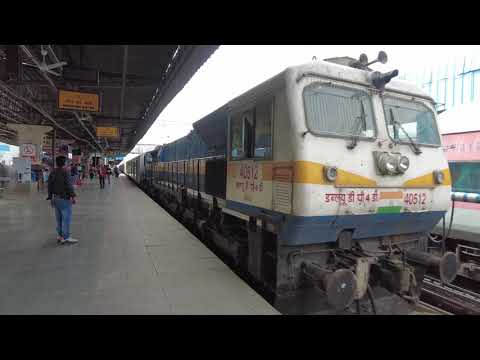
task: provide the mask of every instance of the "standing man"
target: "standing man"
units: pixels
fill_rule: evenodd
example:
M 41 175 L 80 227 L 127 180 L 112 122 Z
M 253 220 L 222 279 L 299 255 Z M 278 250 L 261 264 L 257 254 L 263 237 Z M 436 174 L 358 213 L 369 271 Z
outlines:
M 105 186 L 105 177 L 107 173 L 105 166 L 99 165 L 98 175 L 99 175 L 100 187 L 102 190 Z
M 65 156 L 60 156 L 55 159 L 57 167 L 52 171 L 48 179 L 48 196 L 47 200 L 50 200 L 52 205 L 55 209 L 56 220 L 57 224 L 57 244 L 72 243 L 78 242 L 78 240 L 74 239 L 70 236 L 70 227 L 72 211 L 72 204 L 75 204 L 75 195 L 72 184 L 71 176 L 64 168 L 66 160 Z
M 107 171 L 106 175 L 108 180 L 108 184 L 110 184 L 110 178 L 112 174 L 112 171 L 110 166 L 109 165 L 105 165 L 106 169 L 106 173 Z
M 43 170 L 43 182 L 44 184 L 48 184 L 49 172 L 48 167 L 45 167 Z M 43 191 L 43 188 L 42 189 Z
M 93 181 L 95 174 L 95 168 L 92 166 L 94 165 L 90 166 L 89 171 L 90 181 Z
M 78 172 L 77 165 L 72 163 L 71 165 L 71 169 L 72 183 L 75 184 L 77 183 L 78 177 Z

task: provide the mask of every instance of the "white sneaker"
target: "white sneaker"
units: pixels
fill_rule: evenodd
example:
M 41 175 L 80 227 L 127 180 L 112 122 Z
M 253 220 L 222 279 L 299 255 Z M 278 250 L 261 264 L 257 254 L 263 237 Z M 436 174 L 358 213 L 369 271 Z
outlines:
M 72 243 L 77 243 L 78 241 L 78 240 L 71 237 L 70 237 L 64 241 L 67 241 L 65 242 Z

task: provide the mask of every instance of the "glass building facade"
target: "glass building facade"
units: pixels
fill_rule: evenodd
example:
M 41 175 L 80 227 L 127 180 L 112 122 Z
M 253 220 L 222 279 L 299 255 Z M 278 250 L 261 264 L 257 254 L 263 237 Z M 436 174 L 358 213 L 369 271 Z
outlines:
M 480 53 L 453 58 L 443 64 L 425 68 L 419 71 L 400 75 L 399 79 L 405 80 L 414 83 L 428 93 L 438 104 L 437 108 L 447 110 L 465 104 L 480 103 Z

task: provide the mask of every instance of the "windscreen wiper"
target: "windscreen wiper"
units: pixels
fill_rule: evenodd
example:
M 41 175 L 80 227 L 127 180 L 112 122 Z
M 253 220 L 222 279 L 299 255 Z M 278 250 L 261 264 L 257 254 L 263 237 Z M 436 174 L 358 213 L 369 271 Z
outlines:
M 357 144 L 358 140 L 358 135 L 357 135 L 359 128 L 358 130 L 359 124 L 359 120 L 363 121 L 362 122 L 361 124 L 364 130 L 365 129 L 366 131 L 366 118 L 365 111 L 363 103 L 363 101 L 360 101 L 361 107 L 361 115 L 355 118 L 354 127 L 354 131 L 352 137 L 351 143 L 348 144 L 347 147 L 350 150 L 355 148 Z
M 422 152 L 417 146 L 404 128 L 401 123 L 397 121 L 394 117 L 393 112 L 391 107 L 390 109 L 390 113 L 391 119 L 395 130 L 395 125 L 396 125 L 401 129 L 408 139 L 410 144 L 413 149 L 414 153 L 417 155 L 421 154 Z

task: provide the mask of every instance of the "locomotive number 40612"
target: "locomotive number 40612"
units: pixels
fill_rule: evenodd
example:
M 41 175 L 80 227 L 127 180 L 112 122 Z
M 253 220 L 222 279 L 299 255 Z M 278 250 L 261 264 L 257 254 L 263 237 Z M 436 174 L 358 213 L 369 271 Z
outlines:
M 425 205 L 426 199 L 426 193 L 406 193 L 404 197 L 404 202 L 409 205 Z

